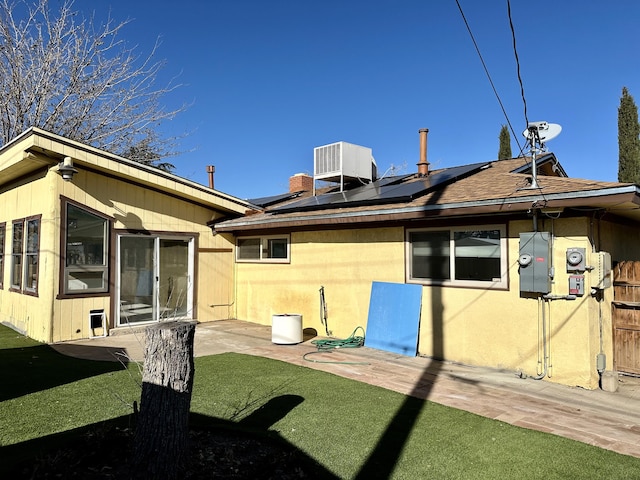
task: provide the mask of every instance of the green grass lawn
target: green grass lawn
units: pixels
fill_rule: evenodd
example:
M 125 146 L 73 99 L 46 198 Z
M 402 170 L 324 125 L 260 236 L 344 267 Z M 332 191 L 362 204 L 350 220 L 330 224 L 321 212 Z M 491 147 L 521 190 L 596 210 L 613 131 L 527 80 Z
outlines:
M 326 373 L 273 360 L 238 354 L 223 354 L 197 358 L 191 412 L 212 421 L 232 421 L 241 429 L 269 430 L 303 452 L 339 478 L 454 479 L 587 479 L 640 479 L 640 460 L 556 436 L 528 430 Z M 66 431 L 78 436 L 75 429 L 128 415 L 140 394 L 138 366 L 86 361 L 67 358 L 0 325 L 1 398 L 0 405 L 0 461 L 4 464 L 34 453 L 35 446 L 58 444 L 65 439 L 56 435 Z

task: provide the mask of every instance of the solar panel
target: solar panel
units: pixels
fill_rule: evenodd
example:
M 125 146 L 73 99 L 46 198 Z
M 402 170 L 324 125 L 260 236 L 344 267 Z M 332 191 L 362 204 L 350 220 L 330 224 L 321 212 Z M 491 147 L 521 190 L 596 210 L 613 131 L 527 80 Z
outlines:
M 273 212 L 286 212 L 298 210 L 309 210 L 334 204 L 339 204 L 362 201 L 371 198 L 373 198 L 379 194 L 381 188 L 394 183 L 400 182 L 405 179 L 413 175 L 405 175 L 403 176 L 386 177 L 350 190 L 339 192 L 334 192 L 307 198 L 272 209 Z
M 304 199 L 272 209 L 273 213 L 286 213 L 294 211 L 313 210 L 325 208 L 332 208 L 349 207 L 392 202 L 405 202 L 413 200 L 458 179 L 476 172 L 488 165 L 488 163 L 478 163 L 456 167 L 452 167 L 413 181 L 407 181 L 415 176 L 409 175 L 384 178 L 371 183 L 341 192 L 330 193 Z
M 263 197 L 252 199 L 248 199 L 247 201 L 252 204 L 258 206 L 264 207 L 278 203 L 282 201 L 297 197 L 299 195 L 299 191 L 295 193 L 289 193 L 271 196 Z
M 273 208 L 271 211 L 275 212 L 292 211 L 299 210 L 316 209 L 316 207 L 320 207 L 325 206 L 331 203 L 332 197 L 335 193 L 325 194 L 317 196 L 308 197 L 282 206 Z
M 452 167 L 429 175 L 428 177 L 420 178 L 413 182 L 407 182 L 396 185 L 390 186 L 384 190 L 378 198 L 381 200 L 411 201 L 436 189 L 444 186 L 460 178 L 476 172 L 483 168 L 488 163 L 479 163 L 456 167 Z

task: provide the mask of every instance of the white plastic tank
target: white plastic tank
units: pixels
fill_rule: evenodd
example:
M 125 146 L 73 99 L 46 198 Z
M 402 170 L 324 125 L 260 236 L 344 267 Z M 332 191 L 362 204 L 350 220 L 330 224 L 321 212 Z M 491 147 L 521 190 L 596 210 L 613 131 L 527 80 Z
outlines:
M 272 343 L 279 344 L 295 344 L 303 342 L 302 314 L 279 314 L 272 316 Z

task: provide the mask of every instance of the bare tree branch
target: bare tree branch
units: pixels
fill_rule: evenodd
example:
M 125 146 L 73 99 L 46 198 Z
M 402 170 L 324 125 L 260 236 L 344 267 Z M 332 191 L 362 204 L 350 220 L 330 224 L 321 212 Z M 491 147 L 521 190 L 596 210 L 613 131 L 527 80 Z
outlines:
M 139 55 L 135 47 L 129 47 L 119 36 L 129 21 L 116 22 L 110 15 L 103 24 L 97 25 L 93 17 L 85 18 L 73 10 L 73 0 L 64 0 L 58 10 L 52 11 L 47 0 L 0 0 L 0 88 L 4 97 L 0 103 L 0 143 L 6 143 L 30 127 L 34 126 L 170 171 L 174 167 L 161 159 L 177 154 L 175 148 L 179 137 L 163 138 L 158 133 L 158 126 L 186 109 L 187 104 L 168 111 L 161 103 L 163 97 L 181 86 L 172 79 L 167 86 L 157 87 L 156 82 L 165 62 L 155 59 L 160 45 L 158 40 L 148 55 Z

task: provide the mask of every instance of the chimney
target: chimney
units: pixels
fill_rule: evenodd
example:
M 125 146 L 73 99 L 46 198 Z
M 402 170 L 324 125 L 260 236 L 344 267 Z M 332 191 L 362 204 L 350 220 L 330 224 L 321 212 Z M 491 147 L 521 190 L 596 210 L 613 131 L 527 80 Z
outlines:
M 214 189 L 214 176 L 215 168 L 213 165 L 209 165 L 205 168 L 208 174 L 209 186 L 210 189 Z
M 418 177 L 427 177 L 429 174 L 429 162 L 427 162 L 427 135 L 429 130 L 425 128 L 419 130 L 420 138 L 420 160 L 418 164 Z
M 313 191 L 313 178 L 306 174 L 302 173 L 298 173 L 290 177 L 289 182 L 289 193 L 293 193 L 303 191 Z

